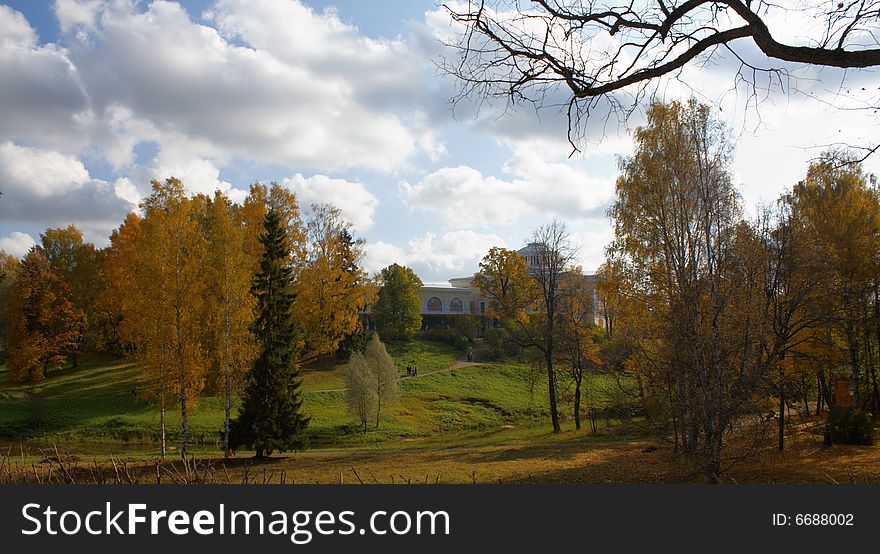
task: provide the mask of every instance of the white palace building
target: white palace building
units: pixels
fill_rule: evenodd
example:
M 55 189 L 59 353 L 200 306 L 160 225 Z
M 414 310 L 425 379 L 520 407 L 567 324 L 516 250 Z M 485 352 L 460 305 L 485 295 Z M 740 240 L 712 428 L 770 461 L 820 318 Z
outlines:
M 467 277 L 453 278 L 443 282 L 426 282 L 419 292 L 423 315 L 473 315 L 480 316 L 486 313 L 488 305 L 488 299 L 484 297 L 479 289 L 473 286 L 473 276 Z M 537 269 L 538 263 L 537 248 L 535 244 L 529 244 L 516 252 L 525 259 L 529 269 Z M 593 299 L 593 305 L 598 306 L 595 289 L 596 274 L 585 275 L 587 285 L 592 289 Z M 597 325 L 604 325 L 601 316 L 595 308 L 593 318 Z

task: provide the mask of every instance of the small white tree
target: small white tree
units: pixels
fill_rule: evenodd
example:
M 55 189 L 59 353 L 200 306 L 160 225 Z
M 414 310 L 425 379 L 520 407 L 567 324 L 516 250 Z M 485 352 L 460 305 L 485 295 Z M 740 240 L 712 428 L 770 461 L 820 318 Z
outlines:
M 364 356 L 367 367 L 372 374 L 372 383 L 375 391 L 376 403 L 375 413 L 376 427 L 379 428 L 380 413 L 383 406 L 393 406 L 398 400 L 398 373 L 393 360 L 375 332 L 366 346 Z
M 371 370 L 364 355 L 359 352 L 354 352 L 346 366 L 345 372 L 347 404 L 349 413 L 359 419 L 365 434 L 367 430 L 367 425 L 374 413 L 378 413 L 378 400 L 374 383 L 374 374 Z

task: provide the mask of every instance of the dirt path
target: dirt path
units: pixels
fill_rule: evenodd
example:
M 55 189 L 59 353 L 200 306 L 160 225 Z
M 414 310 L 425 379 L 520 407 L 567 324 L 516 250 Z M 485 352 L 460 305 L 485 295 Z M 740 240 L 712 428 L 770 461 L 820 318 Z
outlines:
M 445 368 L 429 371 L 412 376 L 400 376 L 397 381 L 403 381 L 422 377 L 435 374 L 449 372 L 453 370 L 476 365 L 482 365 L 478 362 L 469 362 L 466 358 L 462 358 Z M 343 392 L 347 390 L 347 387 L 343 387 L 339 388 L 325 389 L 303 391 L 309 393 L 322 393 Z

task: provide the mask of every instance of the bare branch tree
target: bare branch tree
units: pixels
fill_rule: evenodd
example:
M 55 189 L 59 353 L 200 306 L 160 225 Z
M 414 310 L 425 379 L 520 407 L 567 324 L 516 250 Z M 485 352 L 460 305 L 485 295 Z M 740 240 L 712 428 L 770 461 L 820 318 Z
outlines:
M 442 69 L 458 78 L 460 86 L 458 99 L 469 96 L 505 98 L 508 102 L 529 102 L 542 106 L 553 90 L 562 89 L 569 93 L 567 107 L 569 140 L 575 149 L 591 110 L 600 106 L 627 118 L 649 92 L 649 86 L 665 76 L 677 77 L 685 66 L 706 63 L 719 48 L 731 53 L 740 65 L 734 80 L 751 85 L 753 97 L 758 93 L 758 73 L 766 73 L 770 83 L 785 88 L 786 63 L 774 68 L 761 68 L 733 49 L 733 45 L 748 41 L 772 61 L 840 68 L 866 68 L 880 65 L 880 45 L 877 38 L 880 0 L 801 4 L 786 7 L 760 0 L 625 0 L 470 0 L 465 7 L 444 6 L 461 32 L 448 44 L 458 51 L 458 60 L 441 62 Z M 786 15 L 796 13 L 823 24 L 804 44 L 789 44 L 776 39 Z
M 571 243 L 569 231 L 564 223 L 555 220 L 551 223 L 540 227 L 533 234 L 528 264 L 530 274 L 537 280 L 539 292 L 539 316 L 542 320 L 542 340 L 538 346 L 543 356 L 548 379 L 549 398 L 552 422 L 555 434 L 561 431 L 559 420 L 556 391 L 556 375 L 554 367 L 556 340 L 554 328 L 562 292 L 561 283 L 577 255 L 577 249 Z

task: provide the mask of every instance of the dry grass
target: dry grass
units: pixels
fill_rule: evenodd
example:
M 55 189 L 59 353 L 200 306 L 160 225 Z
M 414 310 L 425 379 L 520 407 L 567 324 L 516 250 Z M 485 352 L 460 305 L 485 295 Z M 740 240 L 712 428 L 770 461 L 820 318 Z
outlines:
M 112 458 L 108 461 L 90 463 L 53 451 L 42 459 L 17 458 L 14 453 L 0 454 L 0 482 L 215 483 L 343 483 L 348 484 L 395 483 L 665 483 L 704 482 L 705 478 L 694 463 L 665 445 L 649 440 L 597 440 L 585 434 L 571 432 L 558 436 L 547 435 L 532 443 L 497 446 L 474 446 L 338 452 L 306 452 L 260 460 L 248 458 L 188 460 L 162 463 Z M 729 458 L 722 481 L 729 483 L 880 483 L 880 447 L 837 446 L 825 448 L 809 423 L 795 426 L 785 451 L 776 450 L 772 440 L 764 439 L 757 447 L 745 432 L 731 442 L 728 451 Z

